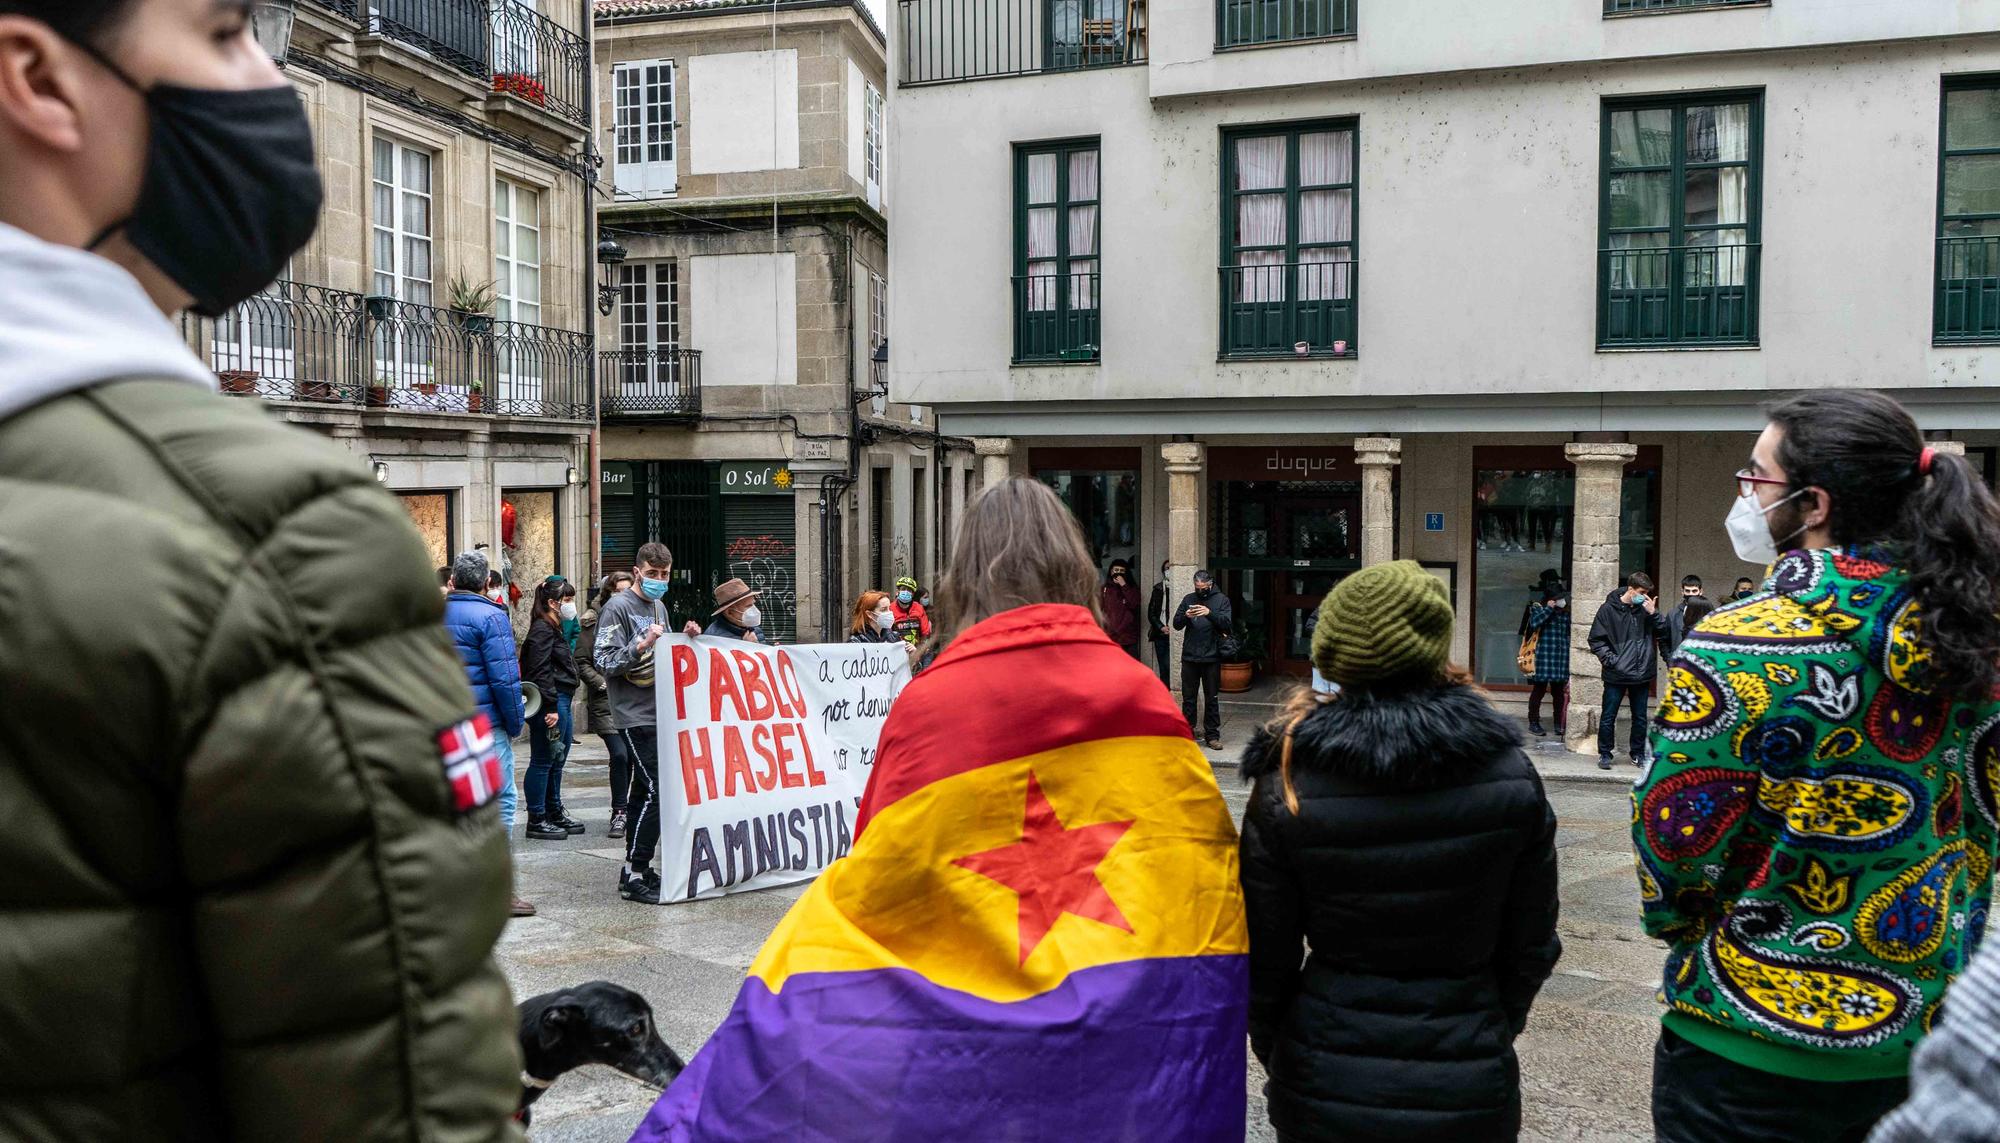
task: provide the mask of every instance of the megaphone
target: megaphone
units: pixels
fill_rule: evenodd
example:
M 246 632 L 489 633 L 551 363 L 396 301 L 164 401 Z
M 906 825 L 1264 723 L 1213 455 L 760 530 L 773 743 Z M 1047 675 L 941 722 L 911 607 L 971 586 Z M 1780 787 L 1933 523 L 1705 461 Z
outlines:
M 522 681 L 520 685 L 524 710 L 524 719 L 533 719 L 540 711 L 543 700 L 539 687 L 532 683 Z

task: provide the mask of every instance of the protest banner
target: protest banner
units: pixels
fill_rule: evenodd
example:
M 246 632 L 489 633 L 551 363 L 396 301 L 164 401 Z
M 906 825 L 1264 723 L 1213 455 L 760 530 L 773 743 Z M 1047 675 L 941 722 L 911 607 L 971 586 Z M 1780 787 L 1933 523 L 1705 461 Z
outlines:
M 895 697 L 910 677 L 909 657 L 903 643 L 841 644 L 771 647 L 739 640 L 675 635 L 661 639 L 662 683 L 657 692 L 662 808 L 661 903 L 677 903 L 810 879 L 852 847 L 855 815 L 873 767 L 879 734 Z

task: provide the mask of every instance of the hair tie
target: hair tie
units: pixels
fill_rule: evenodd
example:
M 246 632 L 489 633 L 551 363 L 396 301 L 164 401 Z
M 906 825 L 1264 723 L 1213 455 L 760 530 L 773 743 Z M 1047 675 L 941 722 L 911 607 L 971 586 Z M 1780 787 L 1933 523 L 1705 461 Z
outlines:
M 1927 476 L 1931 474 L 1936 454 L 1934 448 L 1926 446 L 1921 450 L 1917 466 L 1917 472 L 1920 477 Z

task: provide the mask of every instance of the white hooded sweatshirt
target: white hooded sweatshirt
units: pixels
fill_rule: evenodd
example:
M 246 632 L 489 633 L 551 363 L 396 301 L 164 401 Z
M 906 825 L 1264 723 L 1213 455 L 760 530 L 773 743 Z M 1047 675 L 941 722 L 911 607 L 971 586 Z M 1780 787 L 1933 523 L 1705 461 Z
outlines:
M 111 381 L 139 378 L 182 380 L 214 389 L 218 380 L 189 349 L 177 326 L 156 308 L 136 279 L 116 264 L 86 251 L 47 242 L 0 222 L 0 421 L 64 393 Z

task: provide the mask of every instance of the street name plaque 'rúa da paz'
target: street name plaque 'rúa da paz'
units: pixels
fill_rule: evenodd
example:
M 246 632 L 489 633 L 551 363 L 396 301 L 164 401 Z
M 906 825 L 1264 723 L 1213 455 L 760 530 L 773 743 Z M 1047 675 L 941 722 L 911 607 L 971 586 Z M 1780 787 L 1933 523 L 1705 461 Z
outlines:
M 811 879 L 852 847 L 856 811 L 873 768 L 877 743 L 892 702 L 910 677 L 908 655 L 901 644 L 842 644 L 772 647 L 730 639 L 673 636 L 662 639 L 664 670 L 657 696 L 662 796 L 662 903 L 676 903 Z

